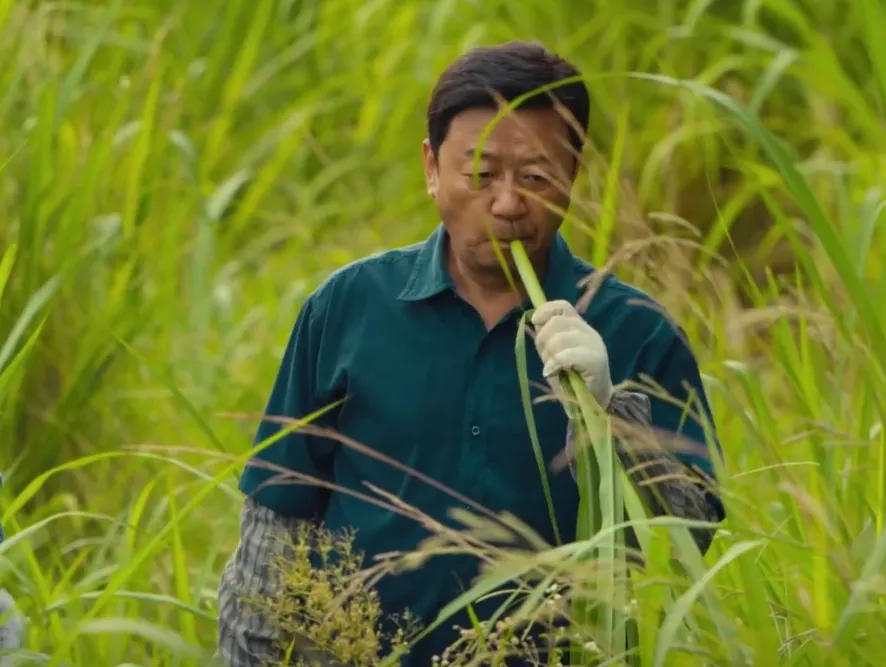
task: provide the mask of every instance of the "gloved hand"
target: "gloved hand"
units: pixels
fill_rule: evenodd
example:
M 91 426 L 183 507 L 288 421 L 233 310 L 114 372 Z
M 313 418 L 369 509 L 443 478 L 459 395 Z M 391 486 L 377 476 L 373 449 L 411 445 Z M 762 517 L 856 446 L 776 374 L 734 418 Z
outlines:
M 535 311 L 531 320 L 536 329 L 535 344 L 544 365 L 543 373 L 560 399 L 565 405 L 565 396 L 558 376 L 560 372 L 570 370 L 578 373 L 602 409 L 607 409 L 614 393 L 610 373 L 608 354 L 605 344 L 597 331 L 590 326 L 570 303 L 564 300 L 547 302 Z M 571 407 L 567 405 L 567 412 L 571 414 Z

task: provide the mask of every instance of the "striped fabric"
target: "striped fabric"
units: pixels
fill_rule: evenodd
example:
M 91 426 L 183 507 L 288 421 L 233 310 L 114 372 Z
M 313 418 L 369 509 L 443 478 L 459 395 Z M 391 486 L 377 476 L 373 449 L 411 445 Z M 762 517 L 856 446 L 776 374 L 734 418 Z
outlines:
M 629 475 L 638 485 L 646 503 L 654 516 L 665 515 L 719 524 L 718 510 L 712 503 L 697 472 L 691 471 L 673 456 L 666 452 L 660 437 L 651 437 L 651 402 L 647 395 L 639 392 L 617 391 L 609 407 L 617 454 Z M 712 528 L 698 527 L 689 530 L 700 552 L 707 553 L 716 531 Z M 567 452 L 572 477 L 576 478 L 574 463 L 575 435 L 570 421 L 567 431 Z M 638 545 L 635 535 L 629 530 L 627 537 L 628 545 L 636 549 Z M 630 448 L 626 443 L 637 445 Z

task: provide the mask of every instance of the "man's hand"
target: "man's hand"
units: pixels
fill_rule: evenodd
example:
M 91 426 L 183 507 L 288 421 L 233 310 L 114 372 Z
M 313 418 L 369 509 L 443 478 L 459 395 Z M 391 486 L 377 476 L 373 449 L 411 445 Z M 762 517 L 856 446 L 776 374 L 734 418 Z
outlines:
M 536 329 L 535 344 L 544 365 L 543 372 L 557 395 L 564 399 L 558 375 L 562 371 L 575 371 L 582 377 L 594 397 L 604 410 L 609 406 L 613 392 L 607 349 L 599 333 L 587 323 L 569 302 L 560 300 L 546 303 L 533 313 L 532 322 Z

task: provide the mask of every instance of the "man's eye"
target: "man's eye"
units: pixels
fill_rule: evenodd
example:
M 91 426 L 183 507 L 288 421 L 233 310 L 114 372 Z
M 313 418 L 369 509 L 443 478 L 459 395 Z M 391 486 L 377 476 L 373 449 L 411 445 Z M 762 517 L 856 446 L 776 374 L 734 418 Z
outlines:
M 542 174 L 537 174 L 531 173 L 529 174 L 524 174 L 523 178 L 534 184 L 546 184 L 550 181 L 546 176 Z
M 467 182 L 471 188 L 485 188 L 489 184 L 492 177 L 491 172 L 485 171 L 481 171 L 477 172 L 464 173 Z

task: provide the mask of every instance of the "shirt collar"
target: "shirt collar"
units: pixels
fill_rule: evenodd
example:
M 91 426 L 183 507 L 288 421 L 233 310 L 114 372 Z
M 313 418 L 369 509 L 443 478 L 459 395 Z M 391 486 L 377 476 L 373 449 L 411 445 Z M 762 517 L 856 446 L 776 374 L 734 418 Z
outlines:
M 439 224 L 421 247 L 413 269 L 398 299 L 408 301 L 418 301 L 430 298 L 454 287 L 453 282 L 445 266 L 445 246 L 447 235 L 442 224 Z M 562 235 L 558 233 L 554 238 L 549 250 L 548 269 L 542 283 L 542 288 L 548 300 L 565 300 L 574 305 L 580 297 L 579 273 L 576 269 L 576 259 Z
M 428 239 L 422 244 L 412 271 L 405 285 L 398 298 L 407 301 L 417 301 L 427 299 L 453 287 L 453 282 L 445 266 L 445 251 L 446 233 L 441 223 L 435 229 Z

